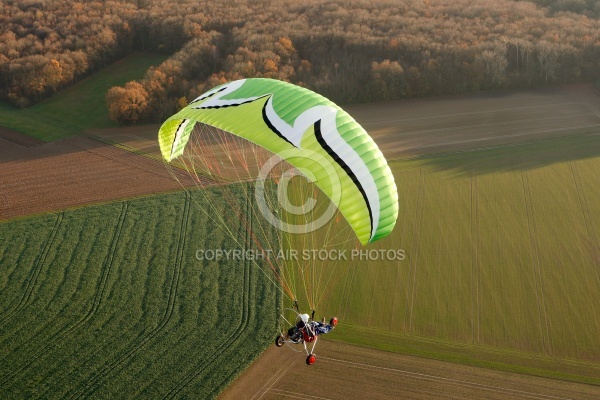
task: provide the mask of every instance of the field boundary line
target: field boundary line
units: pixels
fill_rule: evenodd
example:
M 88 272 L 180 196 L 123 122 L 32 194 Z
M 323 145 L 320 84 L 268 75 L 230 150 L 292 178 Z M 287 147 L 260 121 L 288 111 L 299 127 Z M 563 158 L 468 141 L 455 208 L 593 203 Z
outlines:
M 171 282 L 166 310 L 158 324 L 152 328 L 147 332 L 143 332 L 130 348 L 104 367 L 100 372 L 94 375 L 73 393 L 67 397 L 71 399 L 77 397 L 87 397 L 95 391 L 98 384 L 110 373 L 115 370 L 134 354 L 144 346 L 162 330 L 170 320 L 174 310 L 181 272 L 182 267 L 183 253 L 186 241 L 186 233 L 188 229 L 190 212 L 190 195 L 186 192 L 185 204 L 180 225 L 180 230 L 178 238 L 178 246 L 174 268 L 174 273 Z
M 121 164 L 125 164 L 132 167 L 148 173 L 166 178 L 171 178 L 171 176 L 165 167 L 164 167 L 162 159 L 144 153 L 128 146 L 118 144 L 120 143 L 103 140 L 92 135 L 82 134 L 78 134 L 77 137 L 88 140 L 92 143 L 97 142 L 108 146 L 119 152 L 124 152 L 127 154 L 142 157 L 146 160 L 156 163 L 156 169 L 152 170 L 145 165 L 138 164 L 127 160 L 120 155 L 113 156 L 113 154 L 100 151 L 96 147 L 88 148 L 76 142 L 70 141 L 68 145 L 82 150 L 104 159 Z M 214 182 L 206 178 L 206 184 Z M 186 178 L 182 174 L 180 177 Z M 68 138 L 63 140 L 68 140 Z
M 438 382 L 442 381 L 446 383 L 466 387 L 479 389 L 498 393 L 518 395 L 526 398 L 537 399 L 550 399 L 569 400 L 569 398 L 555 396 L 509 388 L 484 384 L 468 381 L 440 376 L 386 367 L 379 366 L 371 364 L 361 363 L 327 357 L 321 357 L 326 362 L 334 363 L 365 370 L 379 371 L 394 374 L 407 376 L 428 381 Z
M 2 220 L 4 215 L 8 210 L 9 206 L 9 202 L 4 194 L 0 193 L 0 221 Z M 3 187 L 5 185 L 2 185 L 1 187 L 0 185 L 0 190 L 5 193 L 5 188 Z
M 137 148 L 93 134 L 87 132 L 87 130 L 84 130 L 76 135 L 77 137 L 86 138 L 93 141 L 107 145 L 119 150 L 142 157 L 148 160 L 156 162 L 160 164 L 164 164 L 162 157 L 148 152 L 145 152 Z M 185 179 L 189 178 L 185 173 L 186 171 L 183 167 L 176 164 L 169 165 L 172 167 L 172 174 L 179 175 L 179 178 Z M 203 185 L 213 184 L 217 184 L 219 183 L 204 175 L 199 175 L 202 179 Z M 157 172 L 144 169 L 137 166 L 137 168 L 157 175 Z M 109 157 L 98 154 L 101 156 L 108 159 L 119 162 L 123 160 L 114 160 Z M 166 176 L 171 177 L 168 171 L 165 170 Z
M 73 331 L 84 324 L 91 319 L 96 312 L 102 300 L 108 279 L 113 263 L 115 250 L 120 238 L 128 207 L 127 202 L 123 202 L 118 222 L 114 232 L 109 251 L 106 257 L 105 265 L 100 276 L 100 281 L 93 300 L 92 305 L 83 318 L 73 324 L 58 331 L 54 336 L 49 339 L 44 347 L 31 356 L 8 375 L 0 382 L 0 386 L 4 384 L 11 378 L 31 365 L 33 362 L 41 357 L 58 344 L 62 340 L 69 336 Z
M 427 337 L 414 334 L 406 334 L 399 332 L 395 332 L 375 327 L 370 327 L 365 330 L 363 326 L 350 323 L 343 324 L 355 330 L 365 332 L 367 331 L 386 336 L 436 345 L 446 346 L 453 350 L 459 350 L 463 349 L 475 351 L 483 351 L 489 354 L 515 357 L 520 357 L 531 360 L 543 360 L 549 362 L 559 362 L 566 365 L 589 368 L 600 371 L 600 362 L 595 362 L 568 358 L 550 355 L 539 352 L 537 353 L 510 349 L 481 344 L 475 344 L 463 342 L 456 342 L 448 340 Z M 349 342 L 343 340 L 327 339 L 329 340 L 346 344 L 362 348 L 377 348 L 366 345 Z M 403 353 L 391 350 L 390 353 L 403 354 L 414 356 L 409 353 Z M 420 356 L 416 355 L 416 357 L 432 358 L 433 357 Z
M 22 296 L 16 306 L 12 309 L 7 311 L 0 319 L 0 324 L 4 324 L 11 319 L 24 307 L 28 304 L 30 300 L 43 266 L 45 263 L 49 252 L 52 247 L 59 229 L 62 224 L 64 213 L 60 212 L 57 217 L 48 238 L 45 243 L 42 251 L 35 262 L 28 279 L 26 279 L 26 286 Z
M 250 259 L 246 258 L 244 264 L 244 284 L 242 301 L 243 305 L 241 312 L 240 322 L 236 328 L 232 330 L 232 334 L 227 339 L 222 341 L 212 353 L 208 357 L 204 357 L 203 362 L 196 366 L 181 379 L 162 399 L 173 399 L 192 382 L 202 374 L 207 367 L 224 354 L 226 350 L 238 341 L 248 328 L 251 310 L 250 309 L 250 297 L 253 292 L 251 279 L 252 275 L 252 263 Z M 246 199 L 246 204 L 248 219 L 248 223 L 250 226 L 245 229 L 246 236 L 244 242 L 245 247 L 249 246 L 250 242 L 250 233 L 252 224 L 251 211 L 251 202 L 252 197 Z
M 88 133 L 86 129 L 76 135 L 82 137 L 112 146 L 121 150 L 129 152 L 149 159 L 155 161 L 162 163 L 164 161 L 160 156 L 149 153 L 144 152 L 139 149 L 138 148 L 126 145 L 117 141 L 114 141 L 99 135 Z
M 47 123 L 57 128 L 66 130 L 70 135 L 76 135 L 83 130 L 83 128 L 66 120 L 60 119 L 48 114 L 40 112 L 31 108 L 21 108 L 20 112 L 27 114 L 31 117 L 41 122 Z
M 177 164 L 169 164 L 171 169 L 167 170 L 164 166 L 165 162 L 162 157 L 151 153 L 145 152 L 137 148 L 130 146 L 96 135 L 83 131 L 74 136 L 65 139 L 76 137 L 87 139 L 91 141 L 101 143 L 111 147 L 116 150 L 140 157 L 158 164 L 157 168 L 162 165 L 163 169 L 154 171 L 147 168 L 143 168 L 139 165 L 133 162 L 126 162 L 120 157 L 112 157 L 106 154 L 102 154 L 94 149 L 88 149 L 78 146 L 83 150 L 90 152 L 100 157 L 122 164 L 126 164 L 143 171 L 156 175 L 168 178 L 173 178 L 185 180 L 189 179 L 186 169 Z M 201 178 L 201 182 L 202 186 L 228 184 L 241 182 L 243 181 L 226 182 L 228 183 L 219 182 L 204 174 L 199 174 L 197 178 Z M 68 144 L 79 147 L 71 143 Z

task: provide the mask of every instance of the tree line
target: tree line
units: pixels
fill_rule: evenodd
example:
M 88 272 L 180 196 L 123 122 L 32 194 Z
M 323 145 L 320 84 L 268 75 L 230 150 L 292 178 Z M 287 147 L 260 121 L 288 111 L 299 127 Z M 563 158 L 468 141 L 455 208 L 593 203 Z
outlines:
M 86 74 L 135 49 L 167 52 L 173 55 L 160 65 L 149 69 L 143 79 L 110 89 L 107 98 L 112 117 L 122 123 L 160 121 L 206 90 L 220 83 L 246 77 L 273 77 L 308 87 L 342 104 L 486 90 L 594 80 L 600 78 L 600 21 L 597 17 L 596 3 L 585 0 L 545 0 L 523 1 L 501 0 L 427 0 L 416 2 L 409 0 L 308 0 L 301 2 L 286 0 L 215 0 L 210 2 L 158 0 L 87 2 L 26 0 L 4 2 L 0 22 L 0 96 L 22 107 L 41 99 Z M 573 3 L 570 11 L 564 11 L 565 3 Z

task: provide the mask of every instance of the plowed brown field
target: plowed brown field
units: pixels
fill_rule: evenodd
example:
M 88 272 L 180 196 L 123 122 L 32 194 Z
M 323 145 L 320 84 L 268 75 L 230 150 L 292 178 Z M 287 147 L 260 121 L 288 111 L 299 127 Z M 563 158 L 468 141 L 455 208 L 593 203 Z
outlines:
M 0 131 L 0 220 L 83 205 L 180 189 L 181 185 L 171 176 L 161 162 L 85 137 L 75 137 L 51 143 L 43 143 L 15 132 L 4 129 Z M 187 175 L 181 175 L 180 181 L 186 183 Z
M 597 387 L 588 385 L 497 371 L 358 347 L 346 344 L 322 340 L 318 345 L 317 362 L 311 366 L 304 364 L 305 356 L 286 347 L 281 348 L 271 347 L 218 398 L 222 400 L 235 399 L 360 399 L 535 399 L 597 399 L 600 392 Z

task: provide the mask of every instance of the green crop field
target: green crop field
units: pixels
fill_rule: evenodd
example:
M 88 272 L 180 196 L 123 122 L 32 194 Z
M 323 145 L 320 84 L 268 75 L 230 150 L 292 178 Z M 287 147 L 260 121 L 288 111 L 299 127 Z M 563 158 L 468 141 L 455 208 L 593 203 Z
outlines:
M 166 55 L 154 53 L 135 52 L 80 81 L 38 104 L 28 108 L 20 109 L 15 108 L 5 103 L 0 103 L 0 125 L 13 129 L 45 141 L 51 141 L 70 136 L 88 128 L 96 128 L 117 127 L 116 123 L 110 120 L 106 103 L 105 96 L 109 88 L 118 85 L 122 85 L 129 81 L 142 78 L 149 67 L 158 65 L 168 57 Z
M 396 229 L 390 236 L 370 246 L 376 249 L 403 249 L 407 255 L 404 261 L 353 261 L 339 271 L 339 279 L 323 307 L 333 313 L 337 312 L 344 323 L 335 337 L 352 343 L 502 369 L 600 383 L 600 275 L 600 135 L 545 140 L 517 146 L 392 162 L 400 196 L 400 212 Z
M 0 398 L 73 398 L 77 397 L 118 398 L 211 398 L 220 391 L 273 340 L 276 325 L 279 296 L 276 289 L 259 269 L 241 261 L 201 262 L 195 258 L 196 249 L 236 246 L 231 237 L 219 230 L 201 209 L 205 196 L 177 193 L 84 208 L 31 218 L 10 221 L 0 224 L 0 236 L 4 245 L 0 252 Z M 248 237 L 241 224 L 229 227 L 244 241 Z

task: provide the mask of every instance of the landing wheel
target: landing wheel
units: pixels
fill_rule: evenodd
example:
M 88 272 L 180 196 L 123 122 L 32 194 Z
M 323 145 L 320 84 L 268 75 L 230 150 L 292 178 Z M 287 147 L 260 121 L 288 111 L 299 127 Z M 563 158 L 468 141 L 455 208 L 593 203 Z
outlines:
M 316 356 L 314 354 L 310 354 L 307 358 L 306 361 L 307 365 L 313 365 L 316 361 Z
M 281 347 L 284 346 L 285 338 L 283 335 L 276 336 L 275 343 L 277 347 Z

